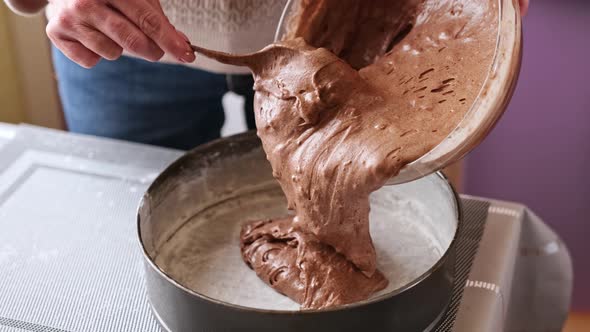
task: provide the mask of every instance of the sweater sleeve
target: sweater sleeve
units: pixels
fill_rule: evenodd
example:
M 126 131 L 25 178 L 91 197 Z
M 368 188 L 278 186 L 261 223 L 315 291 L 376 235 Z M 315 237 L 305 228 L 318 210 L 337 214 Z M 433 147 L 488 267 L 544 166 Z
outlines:
M 32 16 L 37 14 L 41 12 L 45 8 L 47 4 L 47 0 L 4 0 L 7 6 L 14 12 L 20 15 L 25 16 Z

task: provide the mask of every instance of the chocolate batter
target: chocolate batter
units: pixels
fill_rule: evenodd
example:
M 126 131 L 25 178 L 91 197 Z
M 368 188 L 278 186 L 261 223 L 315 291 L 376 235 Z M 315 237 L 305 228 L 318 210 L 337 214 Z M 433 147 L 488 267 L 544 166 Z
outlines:
M 254 72 L 256 96 L 255 104 L 258 132 L 269 161 L 295 215 L 287 218 L 249 223 L 242 229 L 241 248 L 244 259 L 266 283 L 300 303 L 304 309 L 315 309 L 357 302 L 386 287 L 387 282 L 377 269 L 375 252 L 369 232 L 369 194 L 382 186 L 405 165 L 415 160 L 433 148 L 454 129 L 475 99 L 485 79 L 494 55 L 499 7 L 495 0 L 437 0 L 419 1 L 303 0 L 292 21 L 286 40 L 249 56 L 235 56 L 204 50 L 200 52 L 226 63 L 249 66 Z

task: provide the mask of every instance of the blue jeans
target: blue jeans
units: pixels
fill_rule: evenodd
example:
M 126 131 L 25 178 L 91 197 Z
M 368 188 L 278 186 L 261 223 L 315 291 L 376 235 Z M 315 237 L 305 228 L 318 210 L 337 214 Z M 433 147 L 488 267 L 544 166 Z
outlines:
M 53 47 L 53 59 L 58 81 L 59 92 L 68 129 L 73 132 L 101 136 L 180 149 L 188 149 L 219 137 L 224 121 L 224 113 L 221 100 L 224 94 L 229 90 L 228 82 L 242 82 L 247 88 L 242 87 L 243 92 L 248 90 L 246 104 L 248 109 L 252 108 L 251 78 L 247 76 L 230 79 L 224 75 L 210 73 L 178 65 L 154 63 L 125 56 L 116 61 L 101 61 L 95 68 L 88 70 L 81 67 L 71 61 L 58 50 Z M 251 115 L 248 115 L 249 125 L 252 126 Z

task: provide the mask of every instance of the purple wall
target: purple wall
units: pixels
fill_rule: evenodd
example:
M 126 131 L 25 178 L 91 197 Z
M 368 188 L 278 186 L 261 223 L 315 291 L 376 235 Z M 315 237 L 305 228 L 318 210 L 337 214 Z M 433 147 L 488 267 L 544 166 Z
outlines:
M 587 255 L 590 250 L 590 21 L 590 1 L 532 0 L 529 14 L 524 20 L 525 40 L 525 53 L 521 77 L 516 93 L 507 113 L 486 141 L 468 157 L 467 168 L 466 191 L 471 194 L 522 202 L 538 214 L 559 233 L 568 246 L 573 257 L 575 271 L 574 310 L 590 310 L 590 261 Z

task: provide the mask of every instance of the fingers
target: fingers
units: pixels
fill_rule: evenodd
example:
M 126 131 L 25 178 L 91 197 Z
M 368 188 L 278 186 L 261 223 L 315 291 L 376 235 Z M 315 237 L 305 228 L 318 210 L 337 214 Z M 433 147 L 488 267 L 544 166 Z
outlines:
M 133 22 L 137 27 L 160 47 L 164 51 L 170 54 L 182 62 L 188 63 L 195 61 L 195 55 L 186 41 L 176 30 L 168 20 L 161 10 L 156 9 L 153 4 L 146 1 L 138 0 L 107 0 L 109 4 L 118 10 Z
M 74 62 L 78 64 L 83 67 L 88 69 L 93 67 L 100 61 L 101 57 L 97 54 L 91 51 L 86 47 L 79 42 L 78 41 L 70 40 L 63 38 L 58 39 L 54 39 L 50 37 L 50 38 L 57 48 L 61 50 L 64 55 Z
M 97 63 L 96 56 L 104 58 L 108 60 L 115 60 L 119 58 L 123 52 L 123 48 L 101 32 L 96 30 L 91 26 L 84 23 L 78 22 L 68 16 L 59 16 L 57 20 L 49 22 L 46 30 L 49 37 L 59 49 L 71 59 L 77 62 L 84 67 L 91 67 Z
M 122 54 L 123 48 L 116 43 L 101 32 L 97 31 L 90 27 L 82 26 L 79 29 L 78 34 L 74 36 L 81 44 L 94 53 L 108 60 L 117 60 Z
M 109 60 L 119 59 L 124 50 L 151 61 L 157 61 L 167 52 L 181 61 L 186 63 L 194 61 L 195 57 L 194 53 L 188 44 L 188 39 L 183 34 L 178 32 L 167 19 L 158 0 L 64 0 L 58 1 L 48 0 L 55 3 L 56 13 L 49 21 L 46 30 L 48 36 L 56 46 L 67 56 L 74 61 L 87 68 L 94 66 L 102 57 Z
M 55 20 L 51 20 L 46 27 L 46 31 L 47 35 L 54 45 L 59 49 L 71 60 L 86 68 L 90 68 L 96 65 L 100 61 L 101 56 L 90 50 L 75 38 L 74 38 L 68 34 L 69 31 L 73 31 L 75 24 L 72 19 L 64 16 L 58 16 Z
M 150 61 L 158 61 L 164 55 L 164 51 L 153 41 L 149 38 L 132 23 L 118 12 L 105 6 L 100 8 L 93 17 L 89 17 L 89 23 L 94 26 L 123 49 Z

